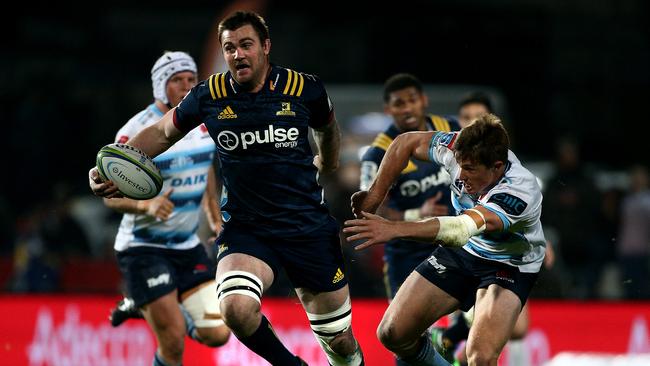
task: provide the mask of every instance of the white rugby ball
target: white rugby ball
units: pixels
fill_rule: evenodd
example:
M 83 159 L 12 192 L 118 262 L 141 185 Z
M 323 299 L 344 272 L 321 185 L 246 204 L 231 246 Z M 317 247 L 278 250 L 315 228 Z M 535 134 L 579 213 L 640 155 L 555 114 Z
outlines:
M 162 188 L 163 183 L 163 179 L 159 170 L 154 163 L 145 153 L 138 149 L 126 144 L 115 143 L 104 146 L 97 154 L 96 163 L 99 173 L 103 180 L 111 180 L 118 188 L 121 193 L 126 197 L 138 200 L 150 199 L 158 195 Z

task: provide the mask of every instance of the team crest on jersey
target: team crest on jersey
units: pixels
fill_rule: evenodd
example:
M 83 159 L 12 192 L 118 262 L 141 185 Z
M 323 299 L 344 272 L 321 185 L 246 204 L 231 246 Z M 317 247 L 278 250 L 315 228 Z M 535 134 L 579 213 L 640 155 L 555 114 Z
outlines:
M 221 255 L 221 254 L 229 249 L 227 244 L 220 244 L 218 247 L 217 257 Z
M 438 132 L 434 135 L 432 143 L 435 146 L 444 146 L 450 149 L 453 149 L 453 145 L 455 141 L 457 134 L 458 133 L 451 132 L 447 133 L 443 132 Z
M 295 112 L 291 110 L 291 106 L 290 102 L 282 102 L 281 105 L 281 110 L 276 112 L 276 115 L 279 116 L 295 116 L 296 114 Z
M 220 113 L 219 112 L 218 119 L 235 119 L 238 117 L 236 113 L 234 112 L 230 106 L 226 106 Z
M 521 199 L 517 197 L 507 193 L 498 193 L 491 196 L 488 202 L 493 202 L 495 203 L 510 215 L 521 215 L 526 208 L 528 204 Z

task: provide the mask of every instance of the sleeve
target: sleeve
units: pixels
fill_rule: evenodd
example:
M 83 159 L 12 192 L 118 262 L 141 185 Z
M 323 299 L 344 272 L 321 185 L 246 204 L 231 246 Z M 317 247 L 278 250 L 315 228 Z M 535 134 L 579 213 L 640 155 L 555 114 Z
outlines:
M 514 185 L 506 185 L 500 184 L 491 190 L 488 195 L 484 198 L 484 202 L 483 206 L 496 214 L 503 222 L 505 231 L 518 224 L 529 221 L 531 209 L 529 209 L 536 199 L 536 192 L 526 192 L 527 190 Z
M 139 130 L 136 126 L 136 121 L 137 115 L 134 117 L 125 124 L 117 133 L 115 139 L 115 143 L 122 143 L 122 144 L 127 142 L 137 134 Z
M 201 90 L 206 88 L 205 80 L 192 89 L 183 99 L 175 109 L 173 116 L 173 121 L 176 128 L 185 133 L 187 133 L 202 123 L 202 120 L 200 114 L 200 100 Z
M 378 171 L 378 168 L 385 153 L 385 151 L 375 147 L 370 147 L 363 156 L 361 162 L 360 173 L 360 190 L 368 190 L 370 186 L 375 179 Z
M 319 128 L 328 124 L 331 120 L 333 116 L 333 106 L 329 97 L 321 80 L 316 75 L 303 74 L 307 83 L 308 83 L 305 98 L 306 107 L 311 111 L 311 117 L 309 121 L 309 126 L 313 128 Z
M 431 139 L 429 146 L 429 157 L 430 161 L 434 162 L 444 167 L 449 172 L 451 169 L 453 163 L 455 163 L 455 158 L 453 152 L 453 145 L 459 132 L 436 132 Z

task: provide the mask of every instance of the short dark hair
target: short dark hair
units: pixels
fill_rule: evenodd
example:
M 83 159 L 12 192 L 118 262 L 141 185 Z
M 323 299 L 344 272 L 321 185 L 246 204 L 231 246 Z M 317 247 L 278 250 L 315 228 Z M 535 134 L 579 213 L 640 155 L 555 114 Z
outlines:
M 416 77 L 410 74 L 404 73 L 399 73 L 394 75 L 387 79 L 384 85 L 384 89 L 383 94 L 384 102 L 388 102 L 390 98 L 390 93 L 410 87 L 414 87 L 419 93 L 423 92 L 422 84 Z
M 481 92 L 473 92 L 468 94 L 462 98 L 459 104 L 459 109 L 469 104 L 480 104 L 486 107 L 489 113 L 493 113 L 493 109 L 492 104 L 490 98 L 487 93 Z
M 509 142 L 508 134 L 500 119 L 493 114 L 486 114 L 479 117 L 461 131 L 453 147 L 455 156 L 458 161 L 467 160 L 490 167 L 497 161 L 506 162 L 508 158 Z
M 262 43 L 266 40 L 270 39 L 269 30 L 264 19 L 258 13 L 247 11 L 237 11 L 220 22 L 218 26 L 218 31 L 219 41 L 221 42 L 223 32 L 227 30 L 235 30 L 243 26 L 248 24 L 253 27 Z

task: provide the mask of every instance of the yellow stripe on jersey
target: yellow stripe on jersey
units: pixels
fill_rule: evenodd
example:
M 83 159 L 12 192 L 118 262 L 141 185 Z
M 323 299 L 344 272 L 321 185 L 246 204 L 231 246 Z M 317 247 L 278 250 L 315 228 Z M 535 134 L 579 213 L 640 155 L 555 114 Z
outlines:
M 214 83 L 215 75 L 211 75 L 208 80 L 208 84 L 210 92 L 211 95 L 213 99 L 216 99 L 214 87 Z
M 449 123 L 446 119 L 436 115 L 431 115 L 429 116 L 434 126 L 437 131 L 447 132 L 451 132 L 451 127 Z
M 227 96 L 227 91 L 225 85 L 225 74 L 221 74 L 221 86 L 223 98 Z
M 372 144 L 371 146 L 380 148 L 383 150 L 387 150 L 391 143 L 394 140 L 384 133 L 380 133 L 375 139 Z
M 293 80 L 291 89 L 289 93 L 289 95 L 293 95 L 295 91 L 298 80 L 298 76 L 297 72 L 293 71 L 292 70 L 293 76 Z
M 304 82 L 304 78 L 302 74 L 299 74 L 300 80 L 298 90 L 296 96 L 300 97 L 303 89 Z
M 226 109 L 229 114 L 235 114 L 233 110 L 232 110 L 230 106 L 227 106 Z
M 283 91 L 283 94 L 287 94 L 288 91 L 292 80 L 293 72 L 292 70 L 288 69 L 287 70 L 288 76 L 285 87 Z
M 380 133 L 373 142 L 371 146 L 376 147 L 386 151 L 392 142 L 394 140 L 384 133 Z M 417 170 L 417 165 L 413 161 L 409 160 L 407 167 L 402 170 L 401 174 L 406 174 Z

